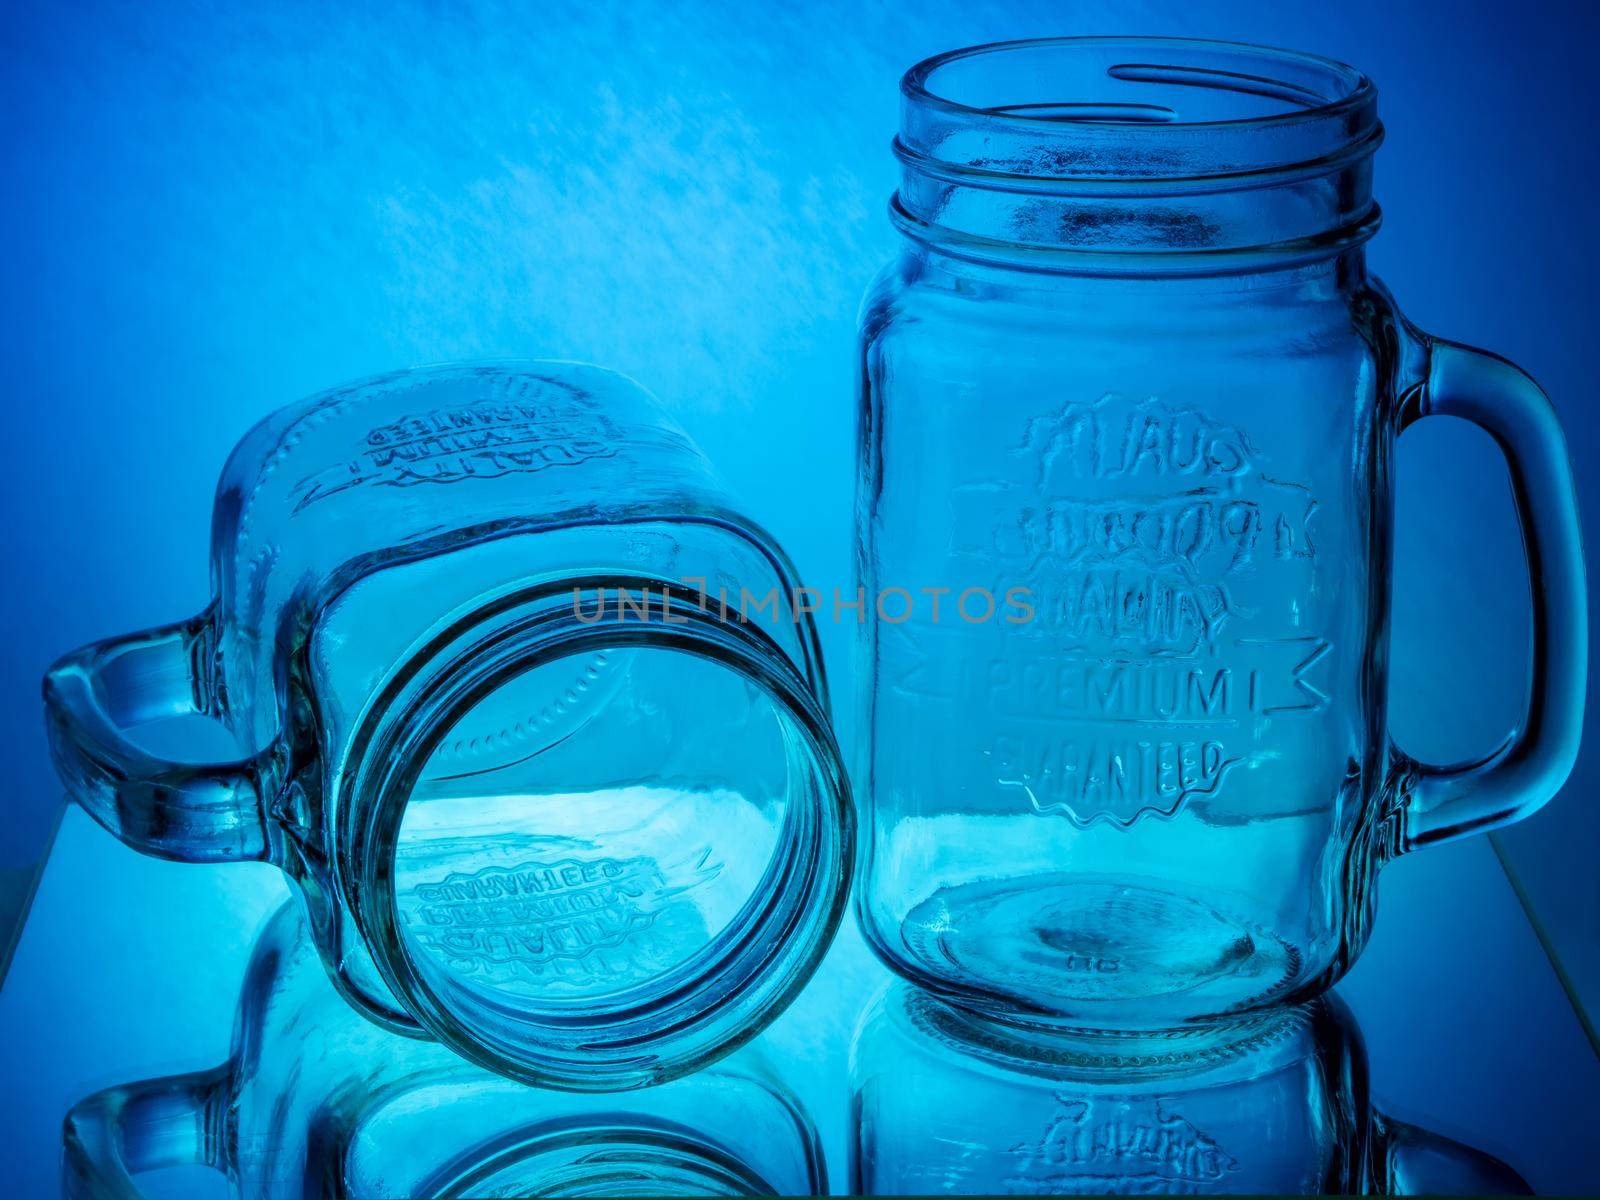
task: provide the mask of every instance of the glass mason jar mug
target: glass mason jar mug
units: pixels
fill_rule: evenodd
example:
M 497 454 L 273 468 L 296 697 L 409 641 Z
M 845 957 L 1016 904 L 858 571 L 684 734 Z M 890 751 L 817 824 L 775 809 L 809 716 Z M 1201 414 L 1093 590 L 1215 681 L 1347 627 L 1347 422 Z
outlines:
M 485 1065 L 528 1082 L 580 1090 L 636 1086 L 692 1070 L 756 1032 L 803 986 L 832 936 L 847 890 L 852 834 L 848 793 L 826 715 L 826 693 L 814 627 L 792 608 L 796 577 L 776 543 L 734 507 L 697 449 L 640 387 L 598 367 L 538 363 L 445 367 L 387 375 L 322 394 L 271 417 L 244 438 L 221 477 L 212 541 L 216 601 L 200 619 L 86 648 L 53 667 L 44 685 L 54 757 L 74 796 L 110 831 L 145 852 L 188 861 L 271 860 L 299 886 L 328 969 L 348 1000 L 390 1028 L 431 1034 Z M 204 715 L 225 728 L 241 757 L 206 764 L 158 755 L 138 725 L 172 714 Z M 766 621 L 720 599 L 744 590 L 767 602 Z
M 1377 868 L 1396 852 L 1512 821 L 1545 803 L 1571 770 L 1581 727 L 1587 633 L 1579 530 L 1565 441 L 1546 397 L 1506 361 L 1418 333 L 1366 269 L 1363 246 L 1379 225 L 1369 180 L 1380 133 L 1372 84 L 1349 67 L 1309 56 L 1229 44 L 1137 39 L 1066 39 L 961 50 L 918 65 L 905 77 L 893 218 L 906 243 L 863 304 L 857 563 L 875 607 L 860 636 L 863 758 L 856 776 L 868 827 L 857 909 L 868 937 L 891 966 L 949 999 L 1004 1017 L 1105 1029 L 1167 1029 L 1315 994 L 1344 972 L 1367 938 Z M 1394 440 L 1409 425 L 1436 412 L 1467 418 L 1494 436 L 1509 464 L 1533 585 L 1533 672 L 1526 718 L 1504 745 L 1479 762 L 1441 768 L 1411 759 L 1385 733 Z

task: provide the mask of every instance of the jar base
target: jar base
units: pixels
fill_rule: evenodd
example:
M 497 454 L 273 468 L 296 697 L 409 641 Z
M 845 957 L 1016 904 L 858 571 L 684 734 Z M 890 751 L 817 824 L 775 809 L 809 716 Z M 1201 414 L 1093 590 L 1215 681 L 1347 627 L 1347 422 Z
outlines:
M 950 982 L 972 1003 L 974 990 L 990 998 L 976 1006 L 1006 1011 L 1005 1015 L 1108 1029 L 1157 1029 L 1223 1016 L 1282 999 L 1301 978 L 1304 956 L 1295 947 L 1263 928 L 1221 911 L 1206 900 L 1115 878 L 1053 872 L 1019 879 L 985 880 L 940 889 L 910 912 L 902 927 L 902 942 L 919 971 Z

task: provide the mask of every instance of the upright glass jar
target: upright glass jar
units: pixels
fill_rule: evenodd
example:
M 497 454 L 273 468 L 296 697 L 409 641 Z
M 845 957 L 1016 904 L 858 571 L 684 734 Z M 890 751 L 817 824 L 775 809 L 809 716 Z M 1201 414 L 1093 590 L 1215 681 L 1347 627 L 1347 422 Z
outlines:
M 1364 946 L 1380 864 L 1412 847 L 1504 824 L 1540 807 L 1565 780 L 1579 744 L 1587 653 L 1583 568 L 1570 465 L 1555 414 L 1535 383 L 1504 360 L 1418 333 L 1367 269 L 1363 247 L 1379 227 L 1370 170 L 1381 136 L 1373 84 L 1352 68 L 1306 55 L 1229 44 L 1143 39 L 1070 39 L 976 47 L 924 61 L 905 76 L 893 220 L 905 245 L 868 294 L 862 316 L 857 560 L 870 611 L 859 642 L 862 757 L 856 777 L 868 826 L 858 912 L 871 943 L 902 974 L 954 1001 L 1004 1017 L 1105 1029 L 1164 1029 L 1312 996 L 1340 975 Z M 1467 418 L 1493 435 L 1509 464 L 1533 585 L 1533 670 L 1526 719 L 1482 761 L 1442 768 L 1409 758 L 1385 732 L 1394 442 L 1408 425 L 1436 412 Z
M 214 602 L 198 619 L 84 648 L 59 662 L 44 681 L 53 756 L 74 797 L 108 829 L 141 851 L 187 861 L 270 860 L 297 884 L 333 980 L 366 1015 L 397 1030 L 430 1034 L 492 1069 L 544 1086 L 596 1091 L 652 1083 L 695 1069 L 754 1035 L 803 985 L 829 943 L 847 892 L 853 839 L 850 803 L 832 733 L 814 625 L 792 602 L 799 583 L 781 548 L 733 502 L 699 449 L 642 388 L 612 371 L 571 363 L 465 364 L 391 373 L 317 395 L 269 417 L 241 440 L 218 485 L 212 543 Z M 213 761 L 156 752 L 143 725 L 172 714 L 211 720 L 230 747 Z

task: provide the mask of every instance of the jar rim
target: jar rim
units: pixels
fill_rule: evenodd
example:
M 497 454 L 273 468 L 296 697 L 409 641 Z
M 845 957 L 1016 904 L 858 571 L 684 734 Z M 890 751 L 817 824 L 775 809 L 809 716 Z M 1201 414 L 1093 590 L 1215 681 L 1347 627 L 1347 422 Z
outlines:
M 429 1033 L 490 1070 L 539 1086 L 578 1091 L 614 1090 L 661 1082 L 697 1069 L 744 1043 L 784 1010 L 818 965 L 842 919 L 853 858 L 853 809 L 843 762 L 819 699 L 793 664 L 760 629 L 703 608 L 693 593 L 662 580 L 611 576 L 540 584 L 505 597 L 490 615 L 477 614 L 412 660 L 414 686 L 373 707 L 356 742 L 363 749 L 344 824 L 346 836 L 341 871 L 348 901 L 385 982 Z M 522 1023 L 557 1040 L 516 1051 L 462 1023 L 427 978 L 401 929 L 394 860 L 411 786 L 439 739 L 470 708 L 491 659 L 498 674 L 527 669 L 530 650 L 535 660 L 550 661 L 598 648 L 644 646 L 697 655 L 739 673 L 764 693 L 804 743 L 814 774 L 814 805 L 797 804 L 788 819 L 799 823 L 795 853 L 779 863 L 778 894 L 763 903 L 747 902 L 748 936 L 719 952 L 704 978 L 648 996 L 637 985 L 620 1011 L 603 1005 L 592 1028 L 580 1018 L 527 1017 Z M 574 613 L 573 587 L 647 587 L 651 598 L 673 603 L 681 619 L 651 624 L 646 642 L 642 624 L 609 619 L 592 624 Z M 560 1031 L 577 1037 L 583 1046 L 618 1055 L 614 1062 L 601 1055 L 579 1065 Z M 505 618 L 538 609 L 522 630 L 505 630 Z M 500 625 L 492 646 L 479 632 Z M 718 995 L 719 981 L 733 982 Z
M 960 258 L 1056 273 L 1125 275 L 1238 273 L 1322 260 L 1364 243 L 1377 229 L 1378 209 L 1372 198 L 1372 156 L 1384 140 L 1373 83 L 1353 67 L 1312 54 L 1232 42 L 1147 37 L 1061 37 L 999 42 L 953 50 L 918 63 L 902 79 L 899 129 L 892 146 L 902 171 L 890 218 L 910 238 Z
M 1079 194 L 1138 196 L 1207 194 L 1297 184 L 1359 169 L 1383 142 L 1374 83 L 1354 68 L 1320 56 L 1241 43 L 1163 38 L 1068 37 L 1001 42 L 950 51 L 918 63 L 901 80 L 901 121 L 893 148 L 908 178 L 925 179 L 932 188 L 967 187 L 998 193 Z
M 1022 51 L 1108 49 L 1115 47 L 1189 54 L 1227 54 L 1319 70 L 1346 85 L 1343 93 L 1281 112 L 1218 120 L 1152 120 L 1131 117 L 1120 120 L 1112 115 L 1094 117 L 1094 124 L 1125 131 L 1204 131 L 1264 128 L 1340 115 L 1373 103 L 1378 89 L 1369 77 L 1352 66 L 1321 55 L 1251 43 L 1220 40 L 1146 36 L 1065 36 L 999 41 L 958 48 L 916 62 L 902 77 L 899 90 L 907 101 L 957 115 L 1039 126 L 1061 126 L 1062 116 L 1020 112 L 967 103 L 939 93 L 931 84 L 934 73 L 962 61 Z M 1280 92 L 1267 93 L 1246 84 L 1272 84 L 1281 89 L 1295 86 L 1266 77 L 1238 74 L 1235 89 L 1285 99 Z M 1202 86 L 1220 86 L 1215 80 Z M 1294 88 L 1311 96 L 1309 89 Z M 1206 72 L 1219 77 L 1223 72 Z

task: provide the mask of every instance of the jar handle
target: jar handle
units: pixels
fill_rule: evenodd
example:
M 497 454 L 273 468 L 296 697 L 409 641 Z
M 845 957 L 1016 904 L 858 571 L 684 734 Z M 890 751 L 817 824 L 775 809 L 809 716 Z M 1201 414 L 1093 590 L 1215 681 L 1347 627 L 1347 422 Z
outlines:
M 136 1174 L 168 1167 L 198 1165 L 226 1172 L 228 1159 L 223 1128 L 231 1069 L 225 1066 L 192 1073 L 143 1081 L 111 1088 L 87 1097 L 72 1108 L 64 1121 L 62 1194 L 65 1200 L 139 1200 L 140 1192 L 132 1177 Z
M 47 672 L 43 687 L 52 759 L 71 794 L 101 825 L 132 847 L 155 856 L 187 862 L 266 860 L 269 856 L 262 798 L 274 794 L 272 782 L 283 773 L 279 747 L 233 761 L 205 764 L 174 762 L 150 753 L 128 738 L 128 728 L 160 718 L 186 715 L 221 716 L 211 698 L 208 663 L 213 624 L 210 612 L 185 622 L 88 646 L 64 657 Z
M 1511 1167 L 1494 1156 L 1429 1130 L 1373 1113 L 1375 1140 L 1373 1191 L 1382 1195 L 1490 1196 L 1527 1196 L 1535 1194 L 1524 1179 Z
M 1532 619 L 1531 686 L 1525 717 L 1498 749 L 1480 760 L 1449 766 L 1424 765 L 1401 754 L 1401 777 L 1407 790 L 1401 846 L 1407 849 L 1509 824 L 1539 809 L 1561 788 L 1574 764 L 1582 731 L 1587 667 L 1587 615 L 1584 561 L 1572 469 L 1560 423 L 1546 395 L 1526 373 L 1498 356 L 1441 340 L 1429 340 L 1428 378 L 1401 406 L 1400 428 L 1429 415 L 1450 415 L 1473 422 L 1492 436 L 1505 456 L 1523 540 L 1530 583 Z

